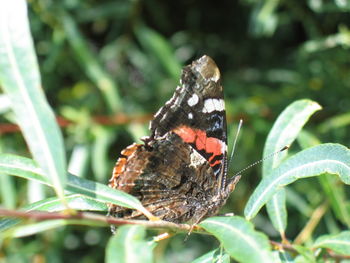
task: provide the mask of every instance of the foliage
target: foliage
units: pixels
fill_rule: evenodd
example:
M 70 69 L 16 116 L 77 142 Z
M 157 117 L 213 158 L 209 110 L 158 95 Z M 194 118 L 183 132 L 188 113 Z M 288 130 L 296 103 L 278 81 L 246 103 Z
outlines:
M 230 262 L 230 258 L 240 262 L 314 262 L 350 258 L 349 212 L 350 152 L 348 148 L 350 137 L 349 58 L 350 33 L 348 28 L 350 5 L 345 1 L 259 1 L 249 0 L 220 2 L 210 1 L 187 2 L 135 1 L 57 1 L 31 0 L 27 7 L 24 0 L 0 1 L 0 58 L 1 114 L 0 195 L 1 205 L 0 216 L 13 214 L 16 218 L 6 217 L 0 221 L 0 262 L 50 261 L 57 262 L 187 262 Z M 147 122 L 155 111 L 170 97 L 176 86 L 182 65 L 206 53 L 214 58 L 222 72 L 230 133 L 234 133 L 238 118 L 244 120 L 243 135 L 232 164 L 237 170 L 288 145 L 290 149 L 264 159 L 262 172 L 258 166 L 245 172 L 235 192 L 222 212 L 235 212 L 235 216 L 219 216 L 206 219 L 198 225 L 203 229 L 191 234 L 185 242 L 186 231 L 171 225 L 163 226 L 163 230 L 180 231 L 167 241 L 155 241 L 156 233 L 150 224 L 124 225 L 112 236 L 104 216 L 109 202 L 137 209 L 151 217 L 135 198 L 106 186 L 114 163 L 121 149 L 147 134 Z M 260 209 L 266 205 L 266 212 Z

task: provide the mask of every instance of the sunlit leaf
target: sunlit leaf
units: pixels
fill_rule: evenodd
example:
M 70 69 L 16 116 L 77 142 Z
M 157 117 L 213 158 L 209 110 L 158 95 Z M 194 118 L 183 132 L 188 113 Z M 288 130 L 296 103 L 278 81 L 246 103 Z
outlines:
M 147 210 L 143 207 L 138 199 L 124 192 L 113 189 L 105 185 L 98 183 L 72 175 L 68 174 L 68 181 L 65 189 L 73 193 L 83 194 L 101 202 L 112 203 L 122 206 L 136 209 L 142 212 L 146 215 L 151 216 Z M 0 172 L 18 176 L 31 180 L 34 180 L 47 185 L 51 186 L 44 176 L 41 169 L 34 164 L 36 163 L 27 158 L 12 155 L 0 154 Z
M 155 245 L 152 241 L 146 241 L 145 236 L 146 232 L 144 226 L 130 225 L 120 227 L 115 235 L 111 237 L 107 245 L 106 252 L 106 263 L 112 263 L 116 262 L 125 263 L 136 262 L 153 263 L 153 256 L 152 251 Z
M 66 224 L 65 220 L 57 219 L 59 220 L 54 220 L 44 221 L 33 224 L 29 224 L 24 226 L 20 226 L 13 229 L 9 230 L 2 235 L 5 237 L 23 237 L 32 235 L 52 229 L 54 229 L 58 227 L 65 226 Z
M 268 239 L 265 235 L 254 230 L 253 225 L 249 222 L 240 217 L 235 216 L 233 217 L 212 217 L 205 220 L 199 224 L 202 227 L 207 231 L 213 234 L 221 243 L 224 248 L 230 255 L 233 258 L 239 262 L 251 263 L 258 262 L 272 262 L 272 257 L 271 250 Z
M 317 177 L 320 183 L 324 192 L 327 196 L 331 206 L 337 218 L 350 227 L 350 216 L 346 200 L 347 199 L 345 190 L 346 186 L 339 183 L 339 179 L 329 174 L 325 174 L 324 176 Z M 302 148 L 308 148 L 320 144 L 320 140 L 310 133 L 303 130 L 298 136 L 298 141 Z
M 71 195 L 67 195 L 65 198 L 70 208 L 83 211 L 107 211 L 107 204 L 99 202 L 89 197 L 84 196 L 79 194 L 73 194 Z M 52 212 L 63 211 L 65 208 L 58 198 L 47 198 L 49 199 L 42 200 L 28 205 L 21 208 L 21 210 L 28 211 L 45 211 Z M 5 230 L 21 222 L 21 219 L 14 219 L 8 218 L 10 219 L 4 219 L 0 220 L 0 232 Z
M 191 262 L 192 263 L 230 263 L 230 257 L 228 254 L 224 253 L 218 249 L 211 251 L 198 258 Z
M 101 222 L 98 222 L 94 220 L 84 219 L 56 219 L 52 220 L 46 220 L 31 224 L 25 224 L 27 225 L 13 227 L 2 233 L 1 237 L 23 237 L 32 235 L 40 233 L 49 230 L 68 225 L 80 225 L 96 227 L 102 227 L 106 226 L 106 224 Z
M 263 157 L 265 158 L 272 153 L 276 152 L 287 145 L 291 145 L 306 122 L 314 112 L 321 109 L 320 105 L 310 100 L 298 100 L 287 107 L 279 116 L 273 126 L 267 138 L 264 149 Z M 284 232 L 287 222 L 287 213 L 285 201 L 285 193 L 284 189 L 280 189 L 276 194 L 267 204 L 267 210 L 271 221 L 276 229 L 280 232 Z M 270 175 L 272 170 L 278 166 L 287 154 L 287 150 L 264 160 L 263 165 L 263 177 Z
M 66 163 L 62 137 L 53 112 L 48 104 L 43 92 L 41 85 L 41 80 L 28 22 L 26 1 L 22 0 L 14 0 L 12 1 L 0 1 L 0 84 L 10 99 L 12 108 L 16 116 L 17 122 L 20 127 L 34 157 L 44 172 L 45 176 L 49 178 L 57 194 L 62 198 L 65 185 L 67 180 L 66 175 Z
M 338 234 L 332 235 L 325 235 L 320 237 L 314 242 L 313 247 L 315 248 L 319 247 L 326 248 L 330 249 L 338 253 L 345 255 L 350 255 L 350 231 L 345 231 Z
M 263 179 L 250 198 L 247 204 L 244 212 L 247 219 L 253 218 L 264 204 L 280 189 L 284 186 L 289 184 L 299 179 L 320 175 L 326 173 L 333 174 L 337 174 L 345 184 L 350 184 L 350 152 L 348 148 L 338 144 L 331 144 L 329 143 L 316 146 L 300 152 L 282 163 L 278 168 L 274 169 L 271 175 Z

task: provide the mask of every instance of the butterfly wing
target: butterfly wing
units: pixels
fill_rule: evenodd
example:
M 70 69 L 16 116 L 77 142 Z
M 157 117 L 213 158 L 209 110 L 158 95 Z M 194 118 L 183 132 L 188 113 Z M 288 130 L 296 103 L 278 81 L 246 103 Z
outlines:
M 225 186 L 227 163 L 227 144 L 226 117 L 224 99 L 219 70 L 214 61 L 209 56 L 203 56 L 183 69 L 180 84 L 177 88 L 173 96 L 156 114 L 154 120 L 150 122 L 151 139 L 156 139 L 161 137 L 168 132 L 174 132 L 183 139 L 183 141 L 189 144 L 208 161 L 222 187 Z
M 207 213 L 208 207 L 203 207 L 203 204 L 207 204 L 215 194 L 218 186 L 215 176 L 208 162 L 197 152 L 174 133 L 168 133 L 166 136 L 158 140 L 154 140 L 147 145 L 133 144 L 124 150 L 115 167 L 113 173 L 109 186 L 116 189 L 126 192 L 138 198 L 144 206 L 154 215 L 164 220 L 178 223 L 187 221 L 200 212 L 203 214 Z M 109 213 L 113 216 L 127 218 L 144 218 L 140 212 L 114 205 L 110 205 Z
M 226 121 L 223 94 L 223 89 L 220 82 L 220 73 L 214 61 L 209 56 L 203 56 L 183 69 L 180 84 L 173 96 L 156 114 L 154 119 L 150 124 L 151 136 L 146 140 L 144 145 L 133 144 L 124 150 L 116 165 L 109 185 L 114 188 L 128 193 L 138 198 L 150 212 L 162 219 L 173 222 L 183 222 L 191 220 L 196 223 L 202 218 L 216 213 L 221 206 L 226 200 L 221 194 L 226 185 L 227 147 Z M 137 211 L 110 204 L 109 215 L 126 218 L 143 218 L 142 214 Z

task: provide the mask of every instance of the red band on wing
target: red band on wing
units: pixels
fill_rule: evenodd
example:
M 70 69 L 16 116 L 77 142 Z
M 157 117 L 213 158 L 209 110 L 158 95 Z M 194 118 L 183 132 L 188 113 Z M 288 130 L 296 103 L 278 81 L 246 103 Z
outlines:
M 208 137 L 205 131 L 184 126 L 181 126 L 174 129 L 173 132 L 180 136 L 184 142 L 194 144 L 197 150 L 203 150 L 207 153 L 212 154 L 209 158 L 209 162 L 212 167 L 222 162 L 218 160 L 214 161 L 214 158 L 217 156 L 223 155 L 225 147 L 224 146 L 224 142 L 214 137 Z

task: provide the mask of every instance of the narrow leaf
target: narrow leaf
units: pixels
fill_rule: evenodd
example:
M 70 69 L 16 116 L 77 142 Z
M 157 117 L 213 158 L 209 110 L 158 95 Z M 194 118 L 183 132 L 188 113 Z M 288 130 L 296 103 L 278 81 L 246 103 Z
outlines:
M 224 253 L 219 253 L 222 252 L 218 249 L 216 249 L 214 250 L 209 252 L 191 262 L 192 263 L 230 263 L 230 257 L 228 254 Z
M 15 208 L 16 202 L 16 189 L 13 177 L 9 176 L 6 174 L 0 174 L 0 194 L 2 202 L 2 205 L 9 209 L 12 208 L 12 209 Z
M 66 181 L 66 163 L 62 137 L 54 115 L 50 107 L 47 102 L 42 89 L 39 71 L 28 23 L 26 1 L 22 0 L 13 0 L 11 1 L 0 1 L 0 84 L 10 99 L 13 110 L 16 116 L 17 122 L 20 127 L 34 157 L 43 170 L 45 175 L 48 176 L 57 194 L 63 199 L 63 191 Z
M 67 13 L 62 10 L 59 14 L 61 18 L 62 25 L 69 43 L 71 46 L 82 67 L 85 71 L 87 75 L 96 85 L 100 90 L 105 99 L 108 106 L 111 112 L 119 112 L 122 108 L 122 101 L 118 91 L 119 88 L 108 73 L 104 70 L 97 59 L 95 54 L 89 49 L 89 45 L 79 30 L 73 18 Z
M 152 251 L 155 244 L 153 242 L 145 240 L 145 236 L 146 232 L 144 226 L 131 225 L 133 226 L 127 225 L 118 228 L 116 235 L 112 236 L 107 245 L 106 254 L 106 263 L 118 262 L 123 263 L 136 262 L 140 262 L 149 263 L 153 262 L 153 258 Z
M 346 199 L 347 199 L 345 190 L 346 186 L 339 184 L 339 179 L 332 176 L 332 175 L 326 174 L 318 178 L 323 190 L 326 195 L 335 214 L 337 218 L 349 227 L 350 225 L 350 212 L 347 205 Z M 312 134 L 303 130 L 298 136 L 298 142 L 304 149 L 310 147 L 320 144 L 320 141 Z
M 266 206 L 269 217 L 274 227 L 281 233 L 283 233 L 286 227 L 287 218 L 286 199 L 286 194 L 285 189 L 281 189 L 276 192 L 276 193 L 267 204 Z
M 253 218 L 267 201 L 269 201 L 276 192 L 284 186 L 289 184 L 299 179 L 320 175 L 326 173 L 338 175 L 345 184 L 350 184 L 350 150 L 343 145 L 327 143 L 329 144 L 322 144 L 302 151 L 285 161 L 277 168 L 272 171 L 272 174 L 263 179 L 250 198 L 247 204 L 244 212 L 247 219 Z
M 305 100 L 299 100 L 293 103 L 286 108 L 279 116 L 273 126 L 268 136 L 265 144 L 263 156 L 265 157 L 272 153 L 276 152 L 285 146 L 291 144 L 295 140 L 298 135 L 300 131 L 312 114 L 316 111 L 321 109 L 320 105 L 313 101 L 304 99 Z M 287 151 L 284 151 L 269 158 L 263 162 L 263 176 L 267 176 L 270 174 L 271 170 L 277 167 L 285 157 L 287 155 Z
M 181 71 L 181 66 L 175 58 L 174 53 L 176 53 L 172 49 L 170 44 L 160 35 L 155 31 L 143 25 L 138 25 L 135 29 L 135 33 L 140 43 L 149 51 L 152 56 L 156 57 L 162 66 L 173 79 L 178 80 L 178 77 Z
M 52 220 L 44 221 L 33 224 L 29 224 L 24 226 L 20 226 L 14 229 L 9 230 L 4 233 L 3 236 L 6 237 L 23 237 L 32 235 L 52 229 L 66 225 L 66 220 L 62 220 L 61 219 L 57 220 Z
M 276 121 L 267 138 L 264 149 L 263 158 L 267 157 L 268 155 L 277 151 L 287 145 L 291 145 L 304 125 L 314 112 L 321 109 L 320 105 L 310 100 L 298 100 L 287 107 L 279 116 Z M 275 228 L 281 233 L 283 233 L 286 227 L 287 221 L 287 213 L 285 201 L 286 197 L 285 196 L 286 194 L 284 189 L 281 189 L 267 204 L 267 210 L 271 221 Z M 285 157 L 287 155 L 287 151 L 285 151 L 275 155 L 271 158 L 266 159 L 263 163 L 263 178 L 269 175 L 273 169 L 277 167 Z
M 65 190 L 69 191 L 73 193 L 83 194 L 101 202 L 111 203 L 130 208 L 137 209 L 149 217 L 152 217 L 148 211 L 144 208 L 138 199 L 124 192 L 113 189 L 105 185 L 98 183 L 72 175 L 68 174 L 68 181 Z M 49 183 L 43 175 L 42 170 L 36 166 L 35 162 L 27 158 L 16 156 L 14 155 L 0 154 L 0 172 L 6 173 L 10 175 L 14 175 L 25 178 L 30 180 L 34 180 L 52 187 L 51 183 Z
M 271 249 L 267 238 L 265 235 L 254 230 L 253 225 L 240 217 L 235 216 L 233 217 L 212 217 L 205 220 L 199 224 L 202 227 L 207 231 L 211 233 L 218 239 L 219 239 L 225 250 L 229 253 L 231 257 L 240 262 L 250 263 L 261 262 L 273 262 L 272 259 Z
M 2 233 L 1 237 L 23 237 L 32 235 L 40 233 L 48 230 L 57 228 L 62 226 L 71 225 L 81 225 L 97 227 L 105 227 L 106 225 L 104 223 L 86 219 L 57 219 L 53 220 L 49 220 L 43 221 L 37 223 L 24 225 L 25 226 L 19 226 L 12 229 L 12 228 Z
M 275 261 L 273 262 L 278 263 L 291 263 L 295 262 L 291 255 L 286 251 L 282 250 L 278 250 L 280 251 L 274 251 L 273 254 L 275 257 Z
M 345 231 L 338 234 L 332 235 L 325 235 L 318 238 L 313 245 L 314 248 L 321 247 L 330 249 L 336 252 L 341 254 L 350 256 L 350 231 Z
M 74 195 L 69 195 L 65 197 L 65 201 L 66 200 L 70 208 L 78 210 L 91 211 L 106 211 L 107 209 L 106 204 L 97 201 L 91 198 L 77 194 L 72 194 Z M 58 198 L 47 198 L 49 199 L 42 200 L 28 205 L 20 209 L 27 211 L 35 211 L 33 210 L 42 211 L 55 212 L 64 210 L 65 208 Z M 22 221 L 21 219 L 4 219 L 0 221 L 0 232 L 6 230 Z
M 111 143 L 115 136 L 115 130 L 108 129 L 104 127 L 100 126 L 95 126 L 94 129 L 95 140 L 93 144 L 91 162 L 92 167 L 94 174 L 94 178 L 98 181 L 107 181 L 106 175 L 107 177 L 110 173 L 109 169 L 110 169 L 108 161 L 108 153 L 109 147 Z

